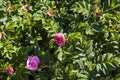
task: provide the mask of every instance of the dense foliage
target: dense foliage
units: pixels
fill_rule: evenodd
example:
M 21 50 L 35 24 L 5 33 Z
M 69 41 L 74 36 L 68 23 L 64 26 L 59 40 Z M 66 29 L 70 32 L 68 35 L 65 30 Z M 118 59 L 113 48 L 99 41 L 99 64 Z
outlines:
M 0 79 L 3 80 L 120 80 L 120 0 L 0 0 Z M 34 71 L 29 70 L 25 68 L 28 57 L 34 55 L 38 56 L 40 60 L 40 64 L 38 70 Z M 58 45 L 55 43 L 54 36 L 58 33 L 63 33 L 65 36 L 66 41 L 65 41 L 64 45 Z M 8 74 L 6 71 L 6 67 L 9 72 Z

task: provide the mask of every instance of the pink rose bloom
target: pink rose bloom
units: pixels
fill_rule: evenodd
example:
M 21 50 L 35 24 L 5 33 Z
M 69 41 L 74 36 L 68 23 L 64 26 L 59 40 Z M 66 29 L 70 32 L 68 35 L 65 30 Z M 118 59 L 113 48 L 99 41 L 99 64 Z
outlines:
M 39 58 L 36 56 L 29 56 L 27 62 L 27 66 L 24 67 L 27 69 L 33 71 L 37 70 L 40 62 Z
M 9 66 L 6 68 L 6 72 L 9 74 L 12 74 L 14 72 L 13 67 Z
M 60 46 L 64 45 L 66 40 L 64 34 L 63 33 L 59 33 L 55 35 L 54 38 L 55 43 L 59 46 Z

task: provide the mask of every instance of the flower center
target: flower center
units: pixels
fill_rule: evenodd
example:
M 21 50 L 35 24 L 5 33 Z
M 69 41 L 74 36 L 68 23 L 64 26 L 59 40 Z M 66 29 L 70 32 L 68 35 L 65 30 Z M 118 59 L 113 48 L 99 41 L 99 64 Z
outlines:
M 32 62 L 28 64 L 32 66 L 32 67 L 36 67 L 36 66 L 35 62 Z
M 63 38 L 58 38 L 58 41 L 63 41 Z

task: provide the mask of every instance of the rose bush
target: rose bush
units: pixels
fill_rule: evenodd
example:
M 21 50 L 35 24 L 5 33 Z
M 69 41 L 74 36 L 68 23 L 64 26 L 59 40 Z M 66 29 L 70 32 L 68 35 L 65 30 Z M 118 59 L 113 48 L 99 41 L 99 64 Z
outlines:
M 0 21 L 0 80 L 119 80 L 120 78 L 120 0 L 0 0 L 0 14 L 1 12 Z

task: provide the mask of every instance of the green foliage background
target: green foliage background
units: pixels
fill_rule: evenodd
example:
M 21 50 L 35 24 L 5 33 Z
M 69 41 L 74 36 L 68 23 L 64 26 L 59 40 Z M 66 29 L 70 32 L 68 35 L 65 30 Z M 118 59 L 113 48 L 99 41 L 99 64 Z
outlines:
M 29 76 L 34 77 L 34 80 L 120 80 L 120 0 L 0 0 L 0 34 L 2 37 L 0 40 L 0 80 L 29 80 Z M 25 69 L 27 58 L 30 55 L 36 55 L 40 58 L 41 62 L 38 71 L 32 72 Z M 54 42 L 53 38 L 55 34 L 60 32 L 64 33 L 67 40 L 64 46 L 57 46 Z M 11 75 L 8 75 L 5 71 L 7 65 L 11 65 L 14 69 L 15 72 Z M 23 4 L 29 4 L 30 6 L 28 12 L 24 12 L 21 8 Z M 10 14 L 8 11 L 8 7 L 12 7 L 13 10 Z M 48 15 L 51 11 L 52 16 Z

